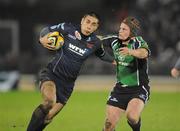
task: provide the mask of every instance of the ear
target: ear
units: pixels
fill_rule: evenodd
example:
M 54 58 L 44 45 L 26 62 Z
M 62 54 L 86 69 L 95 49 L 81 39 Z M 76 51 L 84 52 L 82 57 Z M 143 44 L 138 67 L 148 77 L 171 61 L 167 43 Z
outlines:
M 97 29 L 98 29 L 100 25 L 98 21 L 98 24 Z
M 84 20 L 84 16 L 81 20 L 81 24 L 82 24 Z

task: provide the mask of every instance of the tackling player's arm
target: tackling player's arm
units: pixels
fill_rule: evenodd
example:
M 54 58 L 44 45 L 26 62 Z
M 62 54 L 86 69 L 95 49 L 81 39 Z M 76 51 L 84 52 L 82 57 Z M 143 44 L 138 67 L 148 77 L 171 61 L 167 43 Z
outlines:
M 112 57 L 109 53 L 105 52 L 104 47 L 103 49 L 103 45 L 101 45 L 101 48 L 97 49 L 95 53 L 95 55 L 101 59 L 101 60 L 114 64 L 112 65 L 116 65 L 116 63 L 113 57 L 113 55 Z
M 113 65 L 117 65 L 116 61 L 115 61 L 113 56 L 108 53 L 104 50 L 104 46 L 107 47 L 113 48 L 111 46 L 112 41 L 118 37 L 115 35 L 107 35 L 105 36 L 96 36 L 101 40 L 102 44 L 102 45 L 98 52 L 99 54 L 99 58 L 102 60 L 112 63 Z
M 130 55 L 140 59 L 144 59 L 150 56 L 150 50 L 147 43 L 141 38 L 143 37 L 139 37 L 135 38 L 136 41 L 133 46 L 134 48 L 135 49 L 130 49 L 127 47 L 123 47 L 119 49 L 121 54 L 126 55 Z
M 130 49 L 126 47 L 122 47 L 121 49 L 120 47 L 120 53 L 124 55 L 130 55 L 140 59 L 143 59 L 148 57 L 148 50 L 144 48 L 132 49 Z

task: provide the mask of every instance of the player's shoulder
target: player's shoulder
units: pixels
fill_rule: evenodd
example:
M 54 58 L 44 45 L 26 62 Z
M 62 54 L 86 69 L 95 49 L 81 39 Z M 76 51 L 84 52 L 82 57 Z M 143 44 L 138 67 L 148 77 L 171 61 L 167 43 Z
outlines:
M 142 36 L 136 36 L 133 40 L 133 44 L 135 45 L 133 45 L 136 49 L 139 48 L 145 48 L 149 50 L 149 47 L 147 43 L 143 38 Z
M 89 36 L 91 40 L 92 41 L 100 41 L 100 40 L 95 33 L 93 33 Z
M 147 43 L 143 38 L 142 36 L 136 36 L 135 39 L 136 42 L 141 43 Z
M 113 34 L 110 34 L 106 35 L 100 36 L 100 40 L 104 43 L 102 44 L 106 46 L 112 46 L 110 47 L 114 46 L 115 43 L 116 45 L 117 41 L 119 44 L 119 40 L 118 35 Z
M 57 29 L 66 30 L 75 29 L 75 27 L 72 23 L 68 22 L 61 22 L 63 23 L 59 23 L 55 25 L 51 25 L 50 28 L 52 30 Z

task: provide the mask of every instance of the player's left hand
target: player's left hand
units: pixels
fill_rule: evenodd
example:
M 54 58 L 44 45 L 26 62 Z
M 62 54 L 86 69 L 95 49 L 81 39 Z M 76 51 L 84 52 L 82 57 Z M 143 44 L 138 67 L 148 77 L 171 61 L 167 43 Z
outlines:
M 43 47 L 44 47 L 50 50 L 56 50 L 56 47 L 54 46 L 52 46 L 52 41 L 51 41 L 48 39 L 49 33 L 48 34 L 42 37 L 41 36 L 39 40 Z

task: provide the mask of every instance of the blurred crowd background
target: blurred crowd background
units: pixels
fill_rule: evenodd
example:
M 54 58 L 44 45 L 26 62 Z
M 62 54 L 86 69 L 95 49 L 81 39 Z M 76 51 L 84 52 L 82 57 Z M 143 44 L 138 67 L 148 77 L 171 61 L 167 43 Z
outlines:
M 95 11 L 101 16 L 102 22 L 100 28 L 97 32 L 97 34 L 104 35 L 117 33 L 119 28 L 119 24 L 122 19 L 129 15 L 137 17 L 140 20 L 142 29 L 140 33 L 149 44 L 152 53 L 149 62 L 149 73 L 152 75 L 170 75 L 170 70 L 180 55 L 180 0 L 0 0 L 0 71 L 13 71 L 15 70 L 22 74 L 37 74 L 40 68 L 44 66 L 49 61 L 53 54 L 53 53 L 44 48 L 38 43 L 39 33 L 44 26 L 56 24 L 63 22 L 68 22 L 79 23 L 83 14 L 91 11 Z M 81 71 L 81 74 L 114 74 L 114 70 L 113 66 L 102 61 L 92 56 L 85 64 Z

